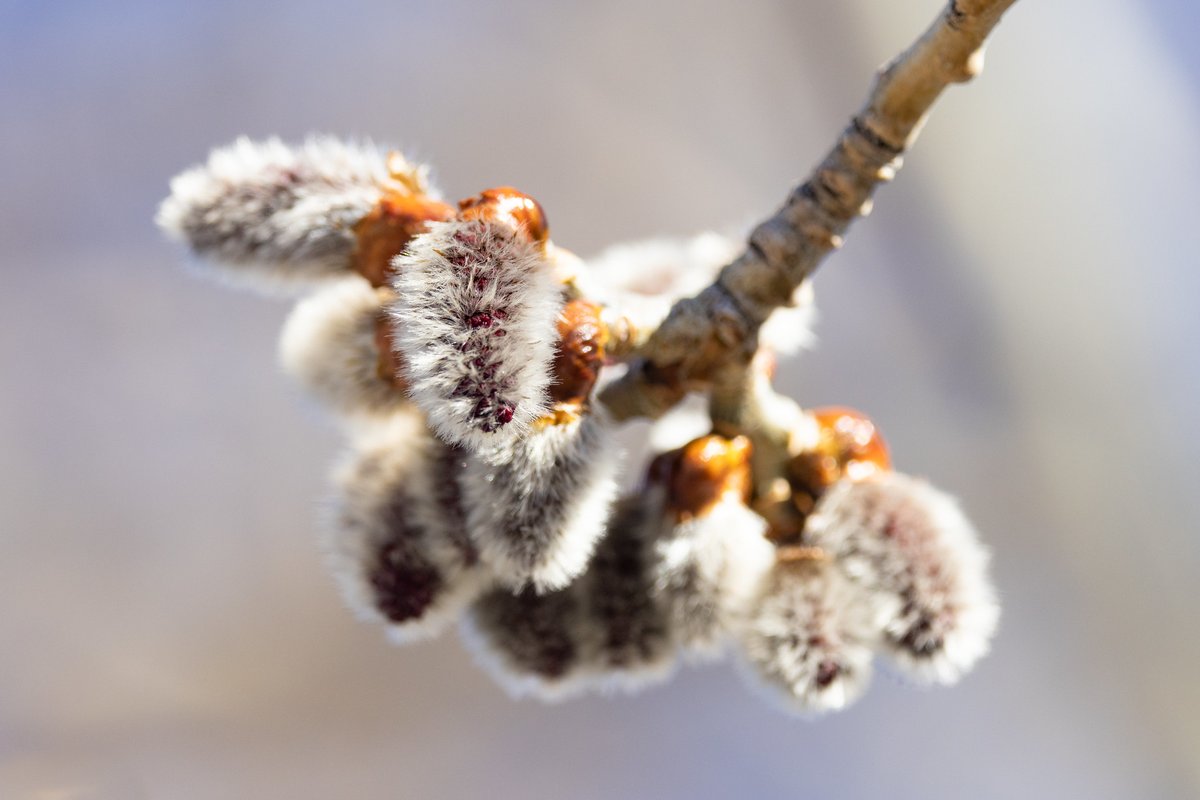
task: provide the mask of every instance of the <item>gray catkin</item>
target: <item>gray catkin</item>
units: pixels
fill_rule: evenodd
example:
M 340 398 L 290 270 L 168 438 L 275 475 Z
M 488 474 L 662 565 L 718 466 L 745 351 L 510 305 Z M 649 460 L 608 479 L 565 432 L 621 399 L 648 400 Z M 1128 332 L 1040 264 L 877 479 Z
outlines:
M 751 681 L 791 710 L 809 714 L 839 709 L 854 701 L 866 687 L 871 673 L 872 650 L 879 638 L 879 628 L 866 598 L 834 566 L 823 560 L 776 564 L 765 577 L 737 633 L 740 647 Z
M 355 243 L 354 226 L 377 204 L 390 177 L 386 156 L 374 146 L 345 143 L 329 137 L 315 137 L 296 147 L 275 139 L 255 142 L 245 138 L 213 151 L 206 163 L 193 168 L 172 179 L 170 196 L 161 204 L 156 221 L 166 232 L 189 247 L 200 260 L 231 281 L 265 289 L 296 287 L 348 272 Z
M 579 593 L 571 587 L 554 592 L 538 593 L 531 588 L 518 590 L 497 586 L 476 600 L 464 617 L 461 629 L 464 641 L 484 669 L 514 696 L 531 695 L 544 700 L 560 699 L 582 688 L 588 671 L 584 610 Z
M 986 653 L 997 625 L 999 610 L 988 569 L 989 557 L 976 532 L 952 497 L 917 479 L 898 473 L 887 473 L 869 481 L 838 483 L 822 497 L 805 533 L 810 542 L 832 554 L 842 571 L 867 593 L 882 617 L 885 650 L 907 674 L 923 682 L 954 683 Z
M 584 604 L 589 657 L 603 677 L 602 684 L 635 689 L 645 683 L 668 675 L 676 662 L 677 645 L 668 608 L 655 586 L 657 566 L 657 540 L 663 529 L 661 509 L 651 496 L 643 495 L 624 498 L 616 504 L 605 533 L 586 571 L 575 584 Z
M 584 570 L 603 529 L 615 493 L 619 460 L 611 426 L 602 408 L 589 409 L 572 421 L 542 426 L 509 446 L 495 464 L 478 454 L 470 460 L 464 473 L 463 490 L 468 509 L 468 531 L 484 559 L 502 582 L 517 588 L 529 585 L 541 592 L 564 587 Z
M 325 542 L 330 566 L 349 606 L 361 617 L 384 624 L 393 638 L 402 641 L 434 635 L 451 622 L 491 580 L 462 529 L 462 514 L 454 488 L 457 469 L 461 469 L 461 455 L 427 433 L 418 419 L 401 415 L 363 442 L 340 467 L 335 478 L 336 491 L 326 517 Z
M 656 550 L 654 546 L 661 527 L 661 508 L 640 497 L 628 497 L 616 504 L 603 537 L 584 574 L 562 589 L 539 593 L 530 588 L 519 590 L 496 588 L 475 601 L 464 624 L 464 637 L 486 670 L 512 693 L 553 700 L 586 689 L 635 689 L 669 674 L 676 661 L 676 644 L 665 605 L 654 590 Z
M 689 656 L 701 658 L 717 656 L 723 652 L 730 630 L 743 613 L 762 575 L 774 559 L 774 548 L 764 537 L 766 522 L 737 499 L 726 498 L 701 515 L 669 525 L 656 544 L 656 592 L 667 607 L 674 635 Z
M 385 419 L 411 404 L 404 389 L 378 375 L 379 353 L 375 326 L 384 313 L 388 291 L 373 288 L 358 276 L 352 276 L 320 288 L 298 303 L 286 321 L 279 344 L 280 361 L 286 372 L 295 379 L 308 394 L 340 418 L 356 421 Z
M 430 224 L 427 232 L 414 238 L 394 262 L 393 286 L 398 296 L 390 311 L 396 323 L 395 342 L 406 363 L 412 398 L 441 438 L 479 452 L 508 446 L 529 433 L 531 423 L 547 411 L 546 395 L 557 340 L 556 321 L 562 302 L 562 290 L 541 247 L 502 221 L 464 220 Z

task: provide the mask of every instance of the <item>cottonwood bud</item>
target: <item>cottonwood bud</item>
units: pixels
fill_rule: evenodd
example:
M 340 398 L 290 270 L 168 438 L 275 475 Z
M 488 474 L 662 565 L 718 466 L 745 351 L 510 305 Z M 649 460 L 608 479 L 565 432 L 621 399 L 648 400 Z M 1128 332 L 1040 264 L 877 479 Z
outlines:
M 472 219 L 434 224 L 427 233 L 417 237 L 395 261 L 394 287 L 399 297 L 390 310 L 396 326 L 396 344 L 405 361 L 413 399 L 441 438 L 476 451 L 493 449 L 511 443 L 528 432 L 532 422 L 547 410 L 546 395 L 555 345 L 555 320 L 562 303 L 561 290 L 539 245 L 518 226 L 492 219 Z
M 558 343 L 552 363 L 551 407 L 548 414 L 534 422 L 528 435 L 474 457 L 468 464 L 463 486 L 469 509 L 468 529 L 481 554 L 502 581 L 517 588 L 529 585 L 542 592 L 562 587 L 582 572 L 602 531 L 616 488 L 618 457 L 610 420 L 604 409 L 590 405 L 589 398 L 604 359 L 605 330 L 599 319 L 600 307 L 581 299 L 565 304 L 557 320 Z
M 583 415 L 539 427 L 506 450 L 507 458 L 497 465 L 475 455 L 468 463 L 462 487 L 469 508 L 468 529 L 483 558 L 501 581 L 512 587 L 532 586 L 538 592 L 563 587 L 583 571 L 603 528 L 608 509 L 617 491 L 618 453 L 610 420 L 600 408 Z
M 604 535 L 585 573 L 565 588 L 540 594 L 529 588 L 515 592 L 498 587 L 476 600 L 463 622 L 464 640 L 485 669 L 514 695 L 531 694 L 543 699 L 557 699 L 582 689 L 635 689 L 667 676 L 676 662 L 676 647 L 667 610 L 655 588 L 657 539 L 662 533 L 664 492 L 660 489 L 624 499 L 616 505 Z
M 436 634 L 481 592 L 488 579 L 465 532 L 464 517 L 455 477 L 462 468 L 463 453 L 428 435 L 416 414 L 401 414 L 384 426 L 340 467 L 335 478 L 336 492 L 326 525 L 326 545 L 330 565 L 349 606 L 362 618 L 385 624 L 393 640 L 404 641 Z
M 156 220 L 163 229 L 232 281 L 265 289 L 300 286 L 351 270 L 359 245 L 356 227 L 387 196 L 428 196 L 423 168 L 412 166 L 395 154 L 390 160 L 374 147 L 346 143 L 320 136 L 293 148 L 274 138 L 257 143 L 245 138 L 212 153 L 206 163 L 180 174 L 171 182 L 171 195 L 162 203 Z M 444 217 L 446 210 L 435 208 L 431 215 Z
M 355 275 L 320 290 L 298 303 L 285 324 L 280 343 L 280 357 L 283 368 L 317 400 L 338 415 L 352 419 L 386 417 L 410 405 L 402 363 L 391 345 L 391 326 L 385 309 L 393 296 L 391 289 L 375 289 Z
M 891 470 L 890 452 L 878 429 L 866 415 L 850 408 L 831 406 L 811 410 L 805 417 L 803 435 L 811 440 L 803 443 L 803 449 L 789 460 L 785 470 L 792 492 L 791 501 L 798 516 L 798 530 L 803 527 L 805 517 L 812 512 L 822 495 L 839 480 L 860 481 Z
M 512 187 L 498 187 L 486 190 L 477 195 L 459 202 L 459 218 L 465 220 L 483 220 L 505 224 L 520 230 L 528 240 L 540 244 L 548 242 L 549 228 L 544 210 L 535 199 Z
M 668 609 L 671 628 L 678 642 L 693 656 L 715 655 L 721 650 L 729 630 L 743 612 L 762 575 L 774 560 L 774 548 L 765 538 L 766 522 L 745 505 L 750 487 L 750 442 L 744 437 L 726 438 L 714 435 L 699 438 L 678 451 L 659 456 L 651 466 L 650 482 L 666 487 L 665 531 L 656 544 L 657 577 L 654 586 Z
M 662 487 L 646 487 L 645 491 L 623 499 L 616 504 L 606 529 L 586 572 L 568 588 L 579 595 L 585 623 L 581 628 L 587 661 L 596 671 L 595 682 L 598 688 L 637 689 L 670 675 L 677 662 L 677 642 L 672 626 L 671 609 L 656 585 L 659 573 L 658 540 L 664 534 L 663 505 L 666 498 Z
M 749 606 L 750 610 L 737 632 L 750 679 L 787 707 L 805 714 L 840 709 L 858 697 L 869 681 L 873 646 L 879 638 L 879 628 L 866 597 L 833 565 L 823 558 L 801 558 L 797 560 L 780 559 L 771 569 Z
M 530 587 L 516 592 L 505 588 L 495 588 L 487 592 L 474 603 L 464 617 L 460 629 L 464 643 L 483 669 L 515 697 L 531 695 L 544 700 L 562 699 L 585 688 L 590 671 L 587 656 L 584 611 L 578 591 L 569 588 L 540 595 Z
M 998 621 L 998 605 L 988 572 L 988 554 L 953 498 L 921 481 L 898 473 L 883 473 L 861 482 L 841 481 L 822 497 L 806 531 L 806 541 L 829 552 L 843 572 L 868 594 L 882 616 L 885 648 L 906 672 L 924 682 L 954 683 L 986 653 Z

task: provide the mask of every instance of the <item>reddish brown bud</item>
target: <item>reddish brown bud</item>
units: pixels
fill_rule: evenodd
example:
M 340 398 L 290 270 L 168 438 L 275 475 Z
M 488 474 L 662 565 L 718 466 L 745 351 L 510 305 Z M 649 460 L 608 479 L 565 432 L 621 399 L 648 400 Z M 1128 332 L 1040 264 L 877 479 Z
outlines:
M 826 407 L 817 409 L 812 412 L 820 430 L 820 449 L 833 455 L 839 461 L 843 475 L 851 480 L 860 480 L 880 471 L 888 471 L 891 467 L 890 455 L 887 446 L 874 423 L 862 413 L 845 407 Z
M 459 201 L 459 218 L 506 221 L 523 230 L 532 242 L 542 243 L 548 240 L 549 230 L 545 213 L 541 205 L 531 197 L 510 186 L 488 189 L 473 197 Z
M 811 500 L 821 495 L 828 486 L 843 478 L 856 481 L 890 470 L 891 464 L 888 449 L 876 426 L 861 412 L 842 407 L 825 407 L 810 412 L 818 427 L 818 441 L 814 449 L 795 456 L 788 465 L 789 478 L 797 490 L 796 500 L 811 507 Z
M 409 194 L 389 190 L 370 212 L 355 225 L 356 246 L 352 256 L 352 268 L 376 287 L 388 285 L 392 259 L 403 250 L 412 238 L 424 232 L 428 223 L 453 219 L 456 211 L 450 205 L 421 194 Z
M 601 320 L 601 306 L 585 300 L 574 300 L 567 303 L 560 312 L 557 325 L 559 340 L 553 365 L 553 382 L 550 388 L 550 396 L 553 403 L 579 406 L 585 403 L 604 363 L 606 346 L 609 338 L 607 328 Z
M 723 499 L 732 495 L 743 502 L 748 499 L 751 486 L 751 443 L 747 437 L 738 436 L 731 439 L 715 435 L 697 438 L 681 449 L 664 454 L 653 461 L 650 467 L 649 479 L 654 482 L 665 484 L 668 492 L 668 505 L 680 520 L 702 515 Z

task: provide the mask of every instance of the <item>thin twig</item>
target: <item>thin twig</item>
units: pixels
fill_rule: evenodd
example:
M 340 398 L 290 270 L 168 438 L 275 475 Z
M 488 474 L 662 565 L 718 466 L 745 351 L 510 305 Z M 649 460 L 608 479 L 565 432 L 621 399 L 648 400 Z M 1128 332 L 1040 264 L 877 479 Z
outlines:
M 715 282 L 697 296 L 680 301 L 638 352 L 626 375 L 609 385 L 600 397 L 617 419 L 661 415 L 690 391 L 708 389 L 729 363 L 748 363 L 757 346 L 757 330 L 772 312 L 788 302 L 797 286 L 834 250 L 841 246 L 845 231 L 857 217 L 867 214 L 875 188 L 894 177 L 903 153 L 912 145 L 932 104 L 947 86 L 972 79 L 982 69 L 984 41 L 1014 0 L 953 0 L 913 46 L 880 71 L 867 101 L 808 179 L 794 190 L 781 209 L 752 232 L 745 253 L 723 269 Z

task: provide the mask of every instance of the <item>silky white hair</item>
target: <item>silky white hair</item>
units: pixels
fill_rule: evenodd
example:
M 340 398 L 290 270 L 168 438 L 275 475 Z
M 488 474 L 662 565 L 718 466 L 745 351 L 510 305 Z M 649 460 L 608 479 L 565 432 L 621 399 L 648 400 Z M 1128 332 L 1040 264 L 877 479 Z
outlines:
M 160 227 L 232 283 L 270 291 L 302 288 L 322 279 L 348 271 L 355 244 L 354 226 L 380 201 L 385 186 L 396 185 L 388 167 L 406 169 L 405 181 L 430 193 L 423 168 L 406 165 L 401 158 L 389 161 L 381 150 L 369 144 L 348 143 L 329 137 L 313 137 L 294 147 L 274 138 L 256 142 L 244 137 L 212 152 L 206 163 L 187 170 L 171 180 L 171 193 L 161 205 L 156 219 Z
M 412 397 L 442 439 L 479 451 L 511 443 L 527 433 L 531 422 L 546 412 L 546 395 L 557 338 L 556 321 L 562 302 L 562 290 L 540 248 L 502 221 L 467 220 L 431 224 L 428 232 L 413 239 L 406 250 L 395 259 L 394 287 L 398 296 L 391 312 L 397 326 L 396 346 L 406 361 Z
M 774 561 L 774 546 L 765 539 L 766 521 L 736 498 L 726 496 L 700 515 L 670 525 L 656 543 L 656 574 L 654 590 L 666 604 L 674 635 L 687 656 L 701 660 L 720 656 L 725 650 L 729 633 L 746 610 L 763 575 Z
M 530 584 L 538 593 L 561 588 L 583 572 L 601 534 L 617 489 L 619 452 L 607 413 L 600 407 L 592 407 L 574 420 L 540 426 L 487 459 L 477 455 L 469 460 L 463 478 L 463 493 L 468 506 L 467 528 L 482 557 L 502 582 L 516 589 Z
M 821 561 L 779 562 L 767 573 L 738 631 L 745 676 L 769 697 L 781 701 L 784 708 L 807 715 L 840 709 L 857 699 L 867 686 L 871 673 L 872 650 L 879 637 L 879 626 L 863 593 L 828 562 Z
M 883 615 L 884 648 L 907 674 L 922 682 L 954 683 L 986 653 L 998 622 L 999 608 L 988 570 L 988 553 L 954 499 L 921 480 L 897 473 L 886 473 L 862 482 L 839 481 L 822 497 L 805 531 L 808 542 L 829 552 L 846 575 L 866 591 Z
M 340 417 L 364 421 L 389 416 L 411 404 L 404 389 L 378 375 L 379 354 L 375 327 L 384 312 L 387 292 L 375 289 L 359 276 L 351 276 L 318 290 L 297 304 L 285 322 L 279 345 L 280 364 L 313 398 Z
M 375 438 L 351 452 L 335 471 L 335 492 L 325 517 L 324 542 L 328 563 L 348 605 L 361 618 L 386 625 L 390 637 L 397 642 L 426 638 L 439 632 L 491 582 L 463 528 L 463 514 L 455 478 L 463 455 L 431 436 L 416 415 L 400 415 L 389 424 L 377 427 Z
M 585 691 L 633 691 L 668 678 L 677 664 L 677 645 L 667 607 L 653 587 L 656 573 L 656 538 L 661 534 L 662 522 L 661 492 L 656 500 L 645 495 L 626 497 L 615 506 L 605 534 L 584 574 L 562 589 L 541 593 L 529 588 L 514 591 L 500 586 L 476 600 L 461 626 L 464 640 L 482 667 L 511 694 L 554 701 Z

